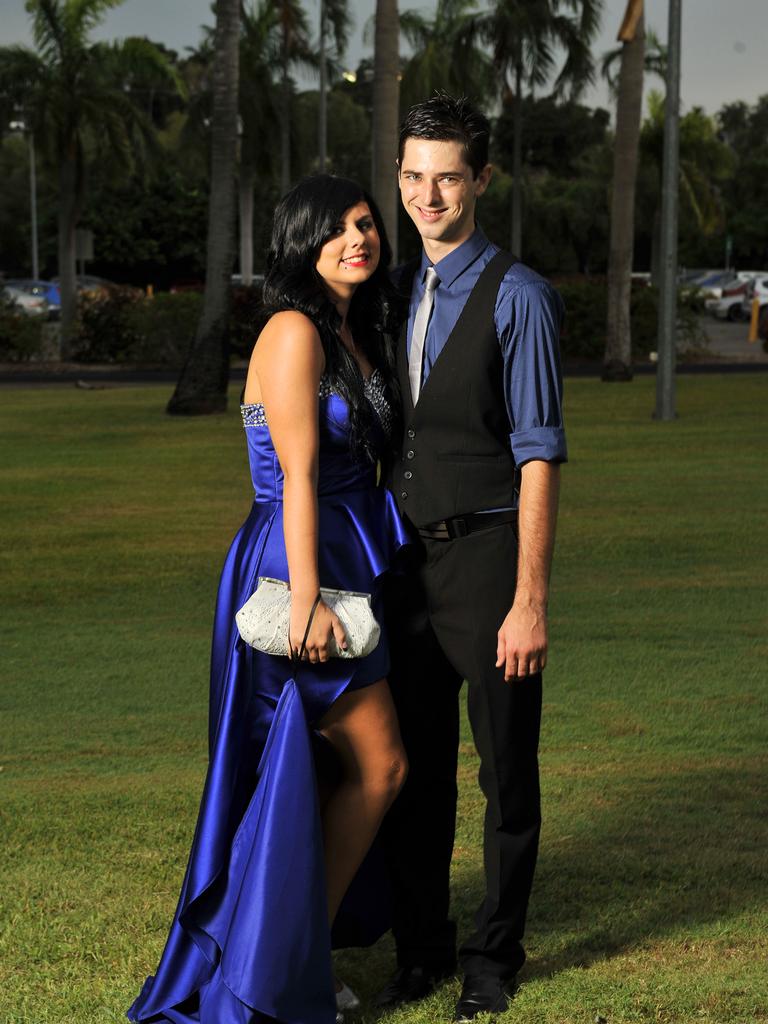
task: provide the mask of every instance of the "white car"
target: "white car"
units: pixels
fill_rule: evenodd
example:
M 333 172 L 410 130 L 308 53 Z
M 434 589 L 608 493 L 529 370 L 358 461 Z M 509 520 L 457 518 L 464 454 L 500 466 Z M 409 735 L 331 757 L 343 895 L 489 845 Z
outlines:
M 705 300 L 705 309 L 715 317 L 733 322 L 743 319 L 743 302 L 749 289 L 750 279 L 741 277 L 736 277 L 729 281 L 724 283 L 722 287 L 716 290 L 721 293 Z
M 747 291 L 742 303 L 742 308 L 744 319 L 751 319 L 753 299 L 758 299 L 760 303 L 760 307 L 761 311 L 768 308 L 768 273 L 754 278 L 752 281 L 748 282 Z
M 32 294 L 18 287 L 7 285 L 0 289 L 0 300 L 10 305 L 26 315 L 39 316 L 49 316 L 50 304 L 44 296 L 37 294 Z
M 681 283 L 682 290 L 697 290 L 706 299 L 720 298 L 723 286 L 733 281 L 736 273 L 732 271 L 706 271 L 699 274 L 685 277 Z

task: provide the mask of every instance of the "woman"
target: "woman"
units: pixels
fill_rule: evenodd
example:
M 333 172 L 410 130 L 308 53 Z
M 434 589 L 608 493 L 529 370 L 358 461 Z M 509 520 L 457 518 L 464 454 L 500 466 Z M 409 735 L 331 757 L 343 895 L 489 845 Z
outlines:
M 394 307 L 386 269 L 391 256 L 378 210 L 370 197 L 351 181 L 322 174 L 302 182 L 281 201 L 276 212 L 264 299 L 269 318 L 252 353 L 242 409 L 256 501 L 234 541 L 224 565 L 214 624 L 209 731 L 210 762 L 195 837 L 176 915 L 159 968 L 128 1012 L 131 1021 L 171 1021 L 175 1024 L 251 1024 L 268 1016 L 286 1024 L 334 1024 L 338 1007 L 331 964 L 330 924 L 348 944 L 372 942 L 386 926 L 365 901 L 364 871 L 357 874 L 385 813 L 405 780 L 406 760 L 387 683 L 388 657 L 384 639 L 367 658 L 328 658 L 328 641 L 347 642 L 340 621 L 322 601 L 311 620 L 301 664 L 246 647 L 238 636 L 234 616 L 263 576 L 291 581 L 290 646 L 299 651 L 320 586 L 372 593 L 375 616 L 381 622 L 380 581 L 406 537 L 390 494 L 376 485 L 377 459 L 386 449 L 394 418 L 393 375 L 385 339 Z M 315 765 L 332 760 L 338 777 L 321 802 Z

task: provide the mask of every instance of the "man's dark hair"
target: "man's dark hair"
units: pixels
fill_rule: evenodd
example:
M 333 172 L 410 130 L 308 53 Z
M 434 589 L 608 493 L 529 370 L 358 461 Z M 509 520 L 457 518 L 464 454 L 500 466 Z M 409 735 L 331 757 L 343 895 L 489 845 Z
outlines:
M 412 138 L 440 141 L 457 141 L 463 146 L 465 161 L 472 169 L 475 179 L 488 162 L 490 124 L 485 115 L 471 105 L 466 97 L 455 98 L 440 91 L 427 100 L 411 107 L 400 127 L 398 156 L 401 167 L 406 140 Z

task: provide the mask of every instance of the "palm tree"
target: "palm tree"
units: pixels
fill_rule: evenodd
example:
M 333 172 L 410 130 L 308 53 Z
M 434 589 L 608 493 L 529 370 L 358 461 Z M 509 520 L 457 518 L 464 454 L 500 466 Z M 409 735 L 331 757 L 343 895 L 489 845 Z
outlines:
M 667 52 L 666 47 L 661 41 L 658 35 L 652 27 L 644 28 L 644 54 L 643 69 L 645 74 L 655 74 L 664 81 L 666 77 L 666 68 Z M 615 95 L 618 91 L 620 67 L 625 50 L 623 38 L 620 32 L 619 38 L 622 42 L 622 46 L 612 49 L 604 54 L 601 63 L 601 71 Z M 622 26 L 622 31 L 626 23 L 631 30 L 632 25 L 639 23 L 640 15 L 635 22 L 632 4 L 634 0 L 628 0 L 628 7 Z
M 397 222 L 398 202 L 395 172 L 395 163 L 397 151 L 399 100 L 399 28 L 397 0 L 376 0 L 375 20 L 372 139 L 372 193 L 380 208 L 395 258 L 397 251 Z
M 590 45 L 599 27 L 602 0 L 496 0 L 491 12 L 480 20 L 480 31 L 492 48 L 494 62 L 502 78 L 502 84 L 512 97 L 514 124 L 511 249 L 519 256 L 522 249 L 522 164 L 523 90 L 542 87 L 548 83 L 556 69 L 556 50 L 565 50 L 565 60 L 553 85 L 556 93 L 567 90 L 573 98 L 594 80 L 594 69 Z
M 240 269 L 244 284 L 251 285 L 253 272 L 253 230 L 254 196 L 257 171 L 262 182 L 272 182 L 279 173 L 281 122 L 281 104 L 279 84 L 282 46 L 277 8 L 270 0 L 253 0 L 242 5 L 239 68 L 239 158 L 238 162 Z M 185 71 L 190 79 L 190 100 L 181 136 L 183 149 L 190 160 L 201 150 L 207 152 L 210 141 L 212 97 L 212 70 L 215 54 L 215 29 L 204 27 L 202 43 L 194 50 L 185 65 Z
M 235 179 L 238 133 L 238 96 L 240 17 L 240 0 L 216 0 L 216 24 L 213 73 L 213 103 L 211 133 L 211 166 L 206 279 L 203 308 L 192 349 L 167 408 L 168 413 L 193 415 L 220 412 L 226 410 L 229 369 L 228 336 L 227 332 L 230 298 L 230 282 L 235 250 Z
M 254 196 L 258 168 L 261 180 L 272 180 L 276 175 L 279 156 L 274 142 L 281 137 L 280 99 L 275 79 L 280 70 L 281 48 L 277 12 L 271 0 L 259 0 L 243 10 L 240 52 L 240 91 L 239 106 L 241 127 L 239 177 L 240 270 L 244 286 L 252 284 L 253 266 L 253 226 Z
M 629 0 L 619 38 L 623 45 L 617 88 L 617 98 L 610 242 L 609 247 L 607 325 L 603 380 L 632 380 L 632 372 L 630 312 L 631 278 L 634 244 L 635 191 L 638 163 L 645 53 L 644 17 L 643 0 Z M 610 65 L 603 62 L 604 74 Z
M 182 89 L 175 71 L 158 49 L 145 39 L 132 38 L 110 44 L 90 42 L 90 34 L 110 9 L 120 5 L 123 0 L 28 0 L 35 51 L 22 46 L 0 47 L 0 91 L 16 101 L 35 136 L 44 161 L 58 173 L 58 265 L 61 296 L 61 351 L 64 358 L 69 355 L 77 304 L 75 281 L 76 228 L 84 206 L 89 160 L 108 159 L 119 169 L 131 168 L 154 143 L 154 131 L 150 120 L 130 94 L 131 82 L 142 78 L 163 79 L 176 89 Z
M 327 46 L 327 38 L 330 30 L 332 37 L 334 57 L 337 63 L 346 47 L 352 23 L 348 0 L 320 0 L 319 66 L 320 80 L 318 140 L 318 167 L 321 172 L 326 171 L 327 155 L 327 77 L 328 73 Z
M 440 90 L 456 95 L 468 94 L 477 102 L 482 102 L 494 94 L 496 86 L 493 64 L 488 55 L 478 44 L 477 0 L 439 0 L 432 19 L 414 9 L 403 11 L 400 16 L 401 31 L 414 51 L 404 70 L 401 86 L 402 105 L 406 108 Z
M 281 192 L 285 193 L 291 185 L 291 105 L 293 85 L 290 73 L 293 66 L 316 67 L 317 59 L 311 47 L 307 17 L 299 0 L 273 0 L 279 28 L 280 41 L 281 93 Z

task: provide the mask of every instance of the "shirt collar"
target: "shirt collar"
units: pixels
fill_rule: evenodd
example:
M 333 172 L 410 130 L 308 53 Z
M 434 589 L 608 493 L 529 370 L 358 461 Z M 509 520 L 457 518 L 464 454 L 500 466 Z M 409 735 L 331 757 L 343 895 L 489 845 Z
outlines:
M 478 259 L 488 246 L 489 241 L 480 227 L 476 226 L 472 235 L 453 251 L 433 265 L 423 249 L 420 267 L 420 281 L 423 281 L 427 268 L 433 266 L 439 277 L 441 286 L 449 288 L 468 267 Z

